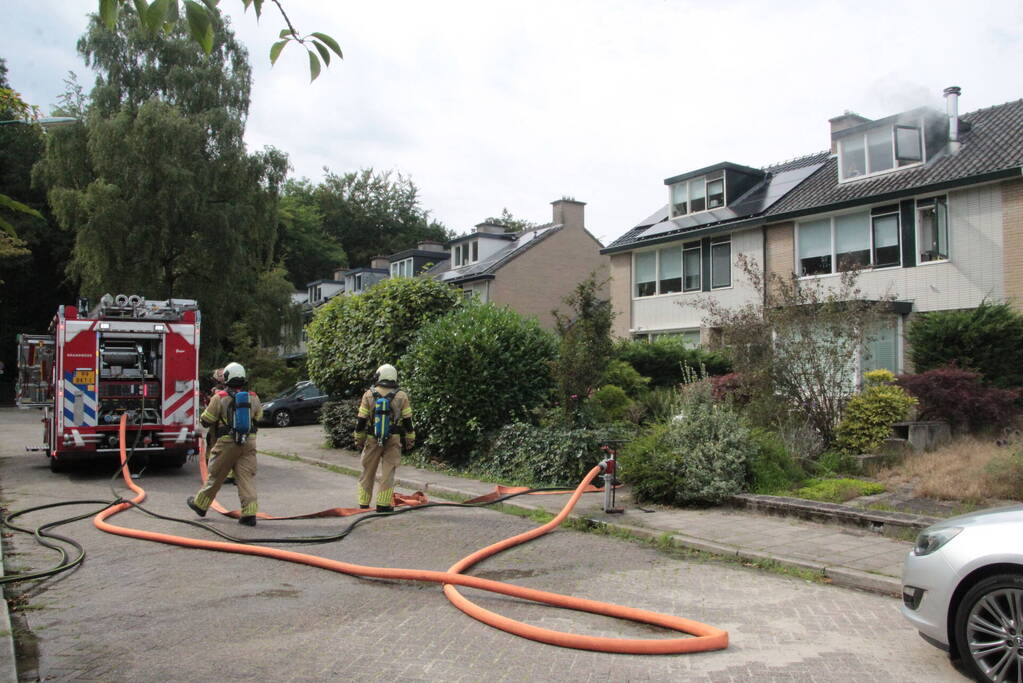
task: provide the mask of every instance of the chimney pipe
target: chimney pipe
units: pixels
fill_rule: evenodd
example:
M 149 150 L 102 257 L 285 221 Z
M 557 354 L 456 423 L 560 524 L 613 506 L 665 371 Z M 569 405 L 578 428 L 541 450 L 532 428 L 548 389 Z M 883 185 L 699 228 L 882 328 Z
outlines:
M 949 136 L 949 152 L 954 155 L 958 153 L 961 148 L 961 143 L 959 139 L 958 97 L 961 93 L 961 88 L 957 86 L 952 86 L 944 89 L 944 95 L 946 99 L 946 108 L 949 125 L 948 138 Z

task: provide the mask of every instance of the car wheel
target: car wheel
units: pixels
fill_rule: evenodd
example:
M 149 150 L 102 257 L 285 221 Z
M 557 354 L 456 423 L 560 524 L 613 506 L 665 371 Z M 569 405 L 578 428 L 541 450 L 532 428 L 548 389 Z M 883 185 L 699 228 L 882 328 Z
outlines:
M 277 427 L 286 427 L 290 425 L 292 421 L 291 412 L 285 409 L 276 412 L 273 417 L 274 423 Z
M 955 632 L 957 647 L 964 663 L 971 670 L 978 681 L 1000 682 L 1005 681 L 1016 681 L 1023 677 L 1023 574 L 1001 574 L 986 578 L 971 588 L 958 606 L 955 619 Z

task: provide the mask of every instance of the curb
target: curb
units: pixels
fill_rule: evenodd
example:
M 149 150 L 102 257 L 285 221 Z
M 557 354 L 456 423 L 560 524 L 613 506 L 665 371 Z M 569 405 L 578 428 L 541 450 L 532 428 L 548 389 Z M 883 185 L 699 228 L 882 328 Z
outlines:
M 901 532 L 910 531 L 915 533 L 942 520 L 936 517 L 906 513 L 870 510 L 842 504 L 813 501 L 789 497 L 758 494 L 738 494 L 730 497 L 729 502 L 737 507 L 760 513 L 796 517 L 817 521 L 836 523 L 866 529 L 885 536 L 896 536 Z
M 0 683 L 14 683 L 18 682 L 12 624 L 9 613 L 3 585 L 0 585 Z M 0 577 L 4 577 L 3 548 L 3 542 L 0 538 Z
M 646 540 L 658 540 L 667 534 L 673 546 L 700 551 L 726 558 L 754 561 L 770 561 L 788 568 L 814 572 L 829 580 L 834 585 L 892 596 L 901 596 L 902 586 L 900 578 L 866 572 L 848 567 L 832 567 L 804 560 L 744 549 L 671 532 L 610 522 L 605 519 L 595 519 L 571 513 L 570 518 L 586 522 L 594 526 L 623 531 L 632 536 Z M 479 494 L 459 489 L 414 480 L 397 476 L 394 483 L 400 487 L 427 492 L 434 491 L 443 495 L 457 496 L 468 499 Z M 541 507 L 529 505 L 511 500 L 501 504 L 528 511 L 545 510 Z M 328 461 L 295 454 L 300 462 L 316 465 L 337 465 Z

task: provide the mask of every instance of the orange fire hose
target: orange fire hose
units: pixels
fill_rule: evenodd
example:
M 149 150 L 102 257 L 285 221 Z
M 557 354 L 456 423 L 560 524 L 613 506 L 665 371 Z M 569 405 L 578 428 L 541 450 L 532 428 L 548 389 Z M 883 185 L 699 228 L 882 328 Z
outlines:
M 434 582 L 444 584 L 444 593 L 461 611 L 485 623 L 521 637 L 570 648 L 629 654 L 679 654 L 724 649 L 729 644 L 727 631 L 688 619 L 650 611 L 557 594 L 462 574 L 467 569 L 487 557 L 551 531 L 565 519 L 582 494 L 586 484 L 600 469 L 596 466 L 585 478 L 560 513 L 549 522 L 537 528 L 486 547 L 462 559 L 446 572 L 427 570 L 374 567 L 343 562 L 307 554 L 264 546 L 196 539 L 117 526 L 105 520 L 132 506 L 128 503 L 120 503 L 101 512 L 94 518 L 94 525 L 102 531 L 129 537 L 186 547 L 262 556 L 317 567 L 351 575 L 384 579 Z M 537 627 L 502 616 L 478 606 L 459 594 L 454 585 L 471 587 L 539 603 L 650 624 L 688 634 L 693 637 L 662 639 L 628 639 L 578 635 Z M 136 495 L 132 503 L 140 503 L 146 498 L 146 492 L 132 481 L 125 466 L 126 416 L 122 416 L 120 427 L 120 453 L 124 482 Z

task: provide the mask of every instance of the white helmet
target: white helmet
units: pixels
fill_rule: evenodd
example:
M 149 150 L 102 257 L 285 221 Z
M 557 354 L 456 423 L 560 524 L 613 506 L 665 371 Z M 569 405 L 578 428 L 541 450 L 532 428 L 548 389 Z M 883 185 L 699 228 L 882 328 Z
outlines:
M 386 387 L 398 387 L 398 377 L 396 368 L 389 364 L 384 364 L 377 369 L 374 380 L 375 384 Z
M 239 386 L 244 384 L 246 380 L 246 373 L 244 367 L 240 364 L 236 362 L 230 362 L 223 370 L 224 381 L 230 386 Z

